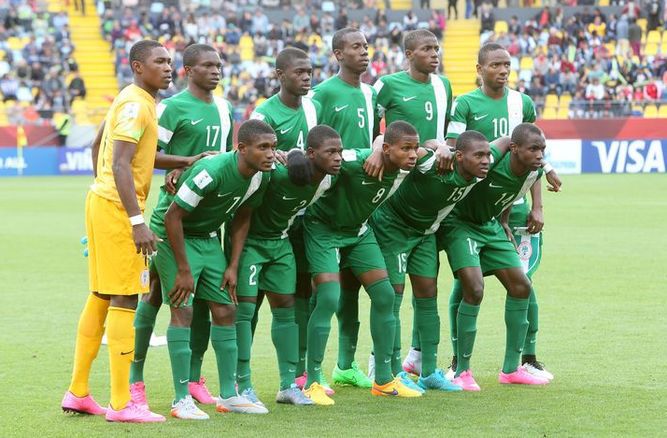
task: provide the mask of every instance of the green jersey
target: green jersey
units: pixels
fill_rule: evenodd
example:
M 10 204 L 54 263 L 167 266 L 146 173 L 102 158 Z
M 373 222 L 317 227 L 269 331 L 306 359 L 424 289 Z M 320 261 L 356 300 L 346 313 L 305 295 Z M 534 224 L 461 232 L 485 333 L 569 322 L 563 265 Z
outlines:
M 535 107 L 530 97 L 517 91 L 507 88 L 504 96 L 499 99 L 494 99 L 483 93 L 483 89 L 479 88 L 470 92 L 457 97 L 452 107 L 450 121 L 446 137 L 455 139 L 466 130 L 476 130 L 483 134 L 489 142 L 501 137 L 510 135 L 516 126 L 524 122 L 534 122 L 536 118 Z
M 157 104 L 158 126 L 158 147 L 168 154 L 183 156 L 193 156 L 205 151 L 231 151 L 233 144 L 233 129 L 232 108 L 230 103 L 224 99 L 214 96 L 212 103 L 207 103 L 195 97 L 187 89 Z
M 375 90 L 369 84 L 361 83 L 359 89 L 345 82 L 336 75 L 321 83 L 313 89 L 313 99 L 321 104 L 322 111 L 319 122 L 335 129 L 340 134 L 344 149 L 361 148 L 371 148 L 373 139 L 379 128 L 376 113 L 377 98 Z
M 276 167 L 271 174 L 271 179 L 263 198 L 262 204 L 253 212 L 248 237 L 260 239 L 284 239 L 288 237 L 288 232 L 296 216 L 303 213 L 303 209 L 321 197 L 324 192 L 331 188 L 335 178 L 330 175 L 325 175 L 324 179 L 318 184 L 311 184 L 304 186 L 295 185 L 289 180 L 287 167 L 276 163 Z
M 494 164 L 488 173 L 486 178 L 475 185 L 468 196 L 456 205 L 452 216 L 462 220 L 481 225 L 492 220 L 500 215 L 510 205 L 525 195 L 532 185 L 542 176 L 543 172 L 541 168 L 535 171 L 530 171 L 523 175 L 519 176 L 514 175 L 510 168 L 510 162 L 511 154 L 506 154 L 501 157 L 499 151 L 495 148 L 491 148 Z
M 306 140 L 309 130 L 318 124 L 318 114 L 322 111 L 319 102 L 314 101 L 308 97 L 302 97 L 302 104 L 300 108 L 296 109 L 286 106 L 281 100 L 278 93 L 265 101 L 256 108 L 251 115 L 250 118 L 264 121 L 274 129 L 277 137 L 277 147 L 279 150 L 288 151 L 296 147 L 302 150 L 306 148 Z
M 441 223 L 456 205 L 460 201 L 468 194 L 476 183 L 482 180 L 475 178 L 467 182 L 457 171 L 439 174 L 434 152 L 430 150 L 421 165 L 416 166 L 416 170 L 410 173 L 404 182 L 397 191 L 380 209 L 392 216 L 401 219 L 404 225 L 424 234 L 431 234 L 437 231 Z
M 377 93 L 377 100 L 378 118 L 385 117 L 387 125 L 398 120 L 406 121 L 410 123 L 416 128 L 422 142 L 433 139 L 444 141 L 447 125 L 449 121 L 449 112 L 452 102 L 452 93 L 450 81 L 443 76 L 431 74 L 428 83 L 423 83 L 412 78 L 408 72 L 404 71 L 379 78 L 373 87 Z
M 320 199 L 307 209 L 306 214 L 315 220 L 325 224 L 330 228 L 344 234 L 361 235 L 367 230 L 366 222 L 373 212 L 377 208 L 396 191 L 409 172 L 398 171 L 384 174 L 381 181 L 376 178 L 368 177 L 363 168 L 364 161 L 372 154 L 370 149 L 343 150 L 343 161 L 336 185 L 333 189 L 326 192 Z
M 237 208 L 252 196 L 250 203 L 253 208 L 262 200 L 260 194 L 265 190 L 270 178 L 270 172 L 259 172 L 249 178 L 242 176 L 238 169 L 238 153 L 234 151 L 206 157 L 198 161 L 179 178 L 176 195 L 167 194 L 160 199 L 151 217 L 150 224 L 151 229 L 161 238 L 167 238 L 166 229 L 164 225 L 164 216 L 173 201 L 189 213 L 183 220 L 184 235 L 189 238 L 206 237 L 213 237 L 222 224 L 232 218 Z

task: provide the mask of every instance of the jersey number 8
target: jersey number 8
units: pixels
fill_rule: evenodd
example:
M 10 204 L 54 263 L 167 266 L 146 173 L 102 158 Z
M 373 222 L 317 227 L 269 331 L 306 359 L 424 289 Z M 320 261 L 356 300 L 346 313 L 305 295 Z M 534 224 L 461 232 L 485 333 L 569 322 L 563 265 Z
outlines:
M 381 200 L 386 190 L 385 188 L 380 188 L 372 200 L 372 203 L 376 204 L 377 203 Z

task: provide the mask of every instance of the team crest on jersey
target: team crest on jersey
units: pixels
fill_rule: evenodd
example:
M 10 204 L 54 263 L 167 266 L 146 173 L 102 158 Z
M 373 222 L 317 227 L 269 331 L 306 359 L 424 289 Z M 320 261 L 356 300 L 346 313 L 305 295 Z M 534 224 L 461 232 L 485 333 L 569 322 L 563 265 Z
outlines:
M 357 154 L 355 150 L 351 149 L 346 149 L 342 151 L 342 159 L 345 161 L 355 161 L 357 158 Z
M 138 116 L 139 112 L 140 104 L 136 102 L 127 102 L 123 107 L 120 113 L 120 120 L 126 121 L 135 120 Z
M 149 283 L 149 271 L 150 270 L 146 269 L 142 271 L 140 275 L 140 283 L 142 287 L 148 287 Z
M 200 189 L 204 189 L 208 184 L 212 182 L 212 178 L 211 177 L 206 170 L 201 170 L 193 179 L 193 181 L 198 188 Z
M 520 260 L 525 261 L 531 260 L 530 259 L 533 250 L 530 241 L 524 240 L 522 240 L 518 245 L 517 249 Z

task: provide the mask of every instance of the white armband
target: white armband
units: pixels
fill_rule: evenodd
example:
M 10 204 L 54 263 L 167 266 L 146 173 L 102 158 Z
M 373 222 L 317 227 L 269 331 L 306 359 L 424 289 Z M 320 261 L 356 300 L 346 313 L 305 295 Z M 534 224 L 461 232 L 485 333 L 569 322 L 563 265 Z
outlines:
M 545 174 L 547 174 L 554 170 L 554 167 L 550 164 L 547 162 L 546 161 L 543 165 L 543 170 Z
M 137 215 L 129 217 L 130 222 L 132 226 L 140 225 L 145 223 L 143 215 L 139 214 L 140 215 Z

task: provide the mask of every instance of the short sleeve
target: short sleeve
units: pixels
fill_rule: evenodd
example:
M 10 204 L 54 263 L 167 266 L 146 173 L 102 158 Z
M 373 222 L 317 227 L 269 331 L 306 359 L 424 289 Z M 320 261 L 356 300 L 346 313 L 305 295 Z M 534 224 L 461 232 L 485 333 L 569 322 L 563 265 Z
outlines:
M 229 123 L 230 129 L 227 137 L 226 146 L 226 151 L 229 152 L 233 150 L 234 123 L 233 110 L 233 108 L 230 102 L 227 102 L 228 107 L 229 111 L 228 110 L 229 118 Z
M 524 94 L 522 97 L 524 101 L 523 110 L 523 122 L 534 123 L 536 119 L 536 111 L 534 103 L 532 99 L 528 96 Z
M 462 133 L 466 131 L 467 125 L 467 119 L 469 111 L 469 105 L 465 100 L 460 97 L 454 101 L 450 111 L 450 120 L 447 131 L 446 138 L 450 138 L 457 139 Z
M 165 102 L 160 102 L 157 107 L 158 123 L 158 148 L 170 154 L 170 149 L 169 145 L 174 133 L 177 129 L 178 121 L 174 116 L 173 106 L 171 106 Z
M 193 211 L 204 197 L 217 189 L 218 183 L 208 166 L 204 165 L 200 165 L 195 167 L 187 178 L 183 182 L 174 198 L 174 202 L 183 209 L 189 212 Z
M 147 125 L 146 121 L 148 113 L 147 108 L 144 108 L 141 102 L 132 101 L 128 101 L 119 106 L 116 111 L 115 123 L 111 128 L 111 140 L 117 140 L 137 144 L 142 136 Z
M 377 114 L 380 119 L 383 117 L 387 107 L 388 101 L 388 93 L 386 88 L 383 93 L 384 86 L 384 82 L 382 78 L 379 78 L 373 86 L 377 94 Z

